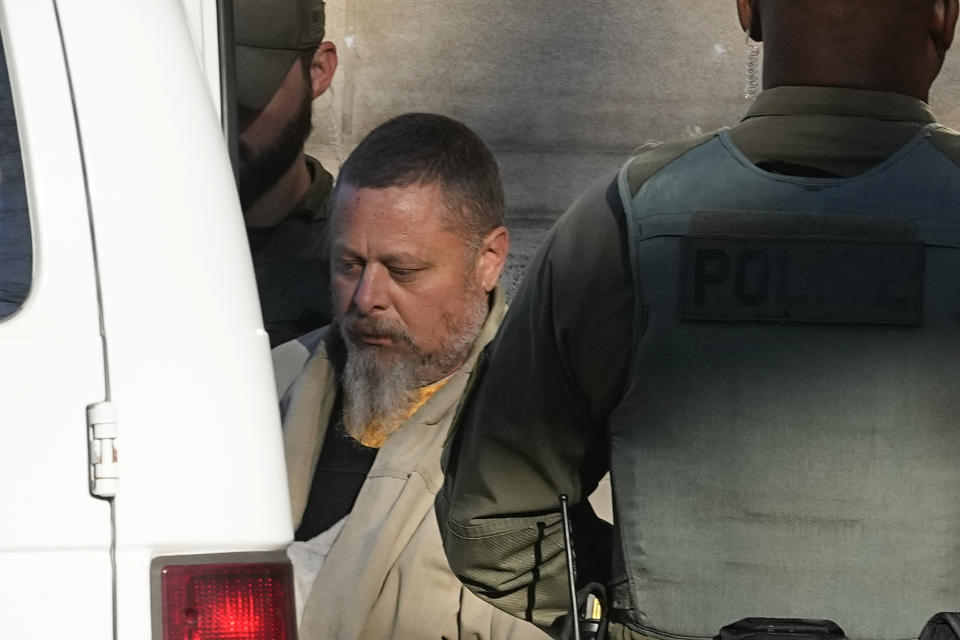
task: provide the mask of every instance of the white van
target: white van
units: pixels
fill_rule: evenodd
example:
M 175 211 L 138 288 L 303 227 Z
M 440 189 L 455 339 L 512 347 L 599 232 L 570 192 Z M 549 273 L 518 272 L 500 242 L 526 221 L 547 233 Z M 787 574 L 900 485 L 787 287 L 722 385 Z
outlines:
M 262 327 L 250 257 L 220 122 L 216 1 L 203 0 L 0 0 L 0 439 L 0 639 L 141 640 L 286 639 L 295 637 L 290 569 L 283 552 L 292 537 L 280 428 L 267 339 Z

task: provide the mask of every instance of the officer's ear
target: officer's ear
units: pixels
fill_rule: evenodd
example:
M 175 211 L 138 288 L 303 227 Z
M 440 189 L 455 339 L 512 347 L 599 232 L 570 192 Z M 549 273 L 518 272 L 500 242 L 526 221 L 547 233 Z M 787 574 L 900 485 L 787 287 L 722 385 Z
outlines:
M 935 0 L 932 21 L 930 27 L 930 35 L 938 54 L 942 60 L 946 52 L 952 44 L 958 17 L 958 0 Z
M 331 83 L 338 64 L 338 59 L 336 47 L 331 41 L 323 41 L 317 48 L 310 62 L 310 74 L 312 95 L 314 99 L 318 97 L 328 89 Z
M 741 27 L 745 32 L 749 30 L 750 38 L 757 42 L 762 41 L 762 33 L 759 9 L 759 0 L 736 0 L 738 15 Z

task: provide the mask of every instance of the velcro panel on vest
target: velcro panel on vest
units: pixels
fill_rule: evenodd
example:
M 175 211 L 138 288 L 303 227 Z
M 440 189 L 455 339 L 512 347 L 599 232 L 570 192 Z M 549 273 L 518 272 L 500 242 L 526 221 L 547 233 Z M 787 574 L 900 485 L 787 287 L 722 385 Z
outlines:
M 785 323 L 804 322 L 848 324 L 885 324 L 918 326 L 921 322 L 924 252 L 911 220 L 858 215 L 737 212 L 695 212 L 683 245 L 682 316 L 685 320 L 733 322 L 754 321 Z

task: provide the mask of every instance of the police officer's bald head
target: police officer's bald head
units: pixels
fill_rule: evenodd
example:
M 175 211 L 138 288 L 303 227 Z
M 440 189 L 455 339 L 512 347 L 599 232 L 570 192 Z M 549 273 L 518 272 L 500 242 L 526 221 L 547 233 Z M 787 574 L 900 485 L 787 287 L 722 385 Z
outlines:
M 764 88 L 792 85 L 837 86 L 898 92 L 926 100 L 930 86 L 939 71 L 946 53 L 952 43 L 958 12 L 958 0 L 736 0 L 741 24 L 755 39 L 765 41 Z

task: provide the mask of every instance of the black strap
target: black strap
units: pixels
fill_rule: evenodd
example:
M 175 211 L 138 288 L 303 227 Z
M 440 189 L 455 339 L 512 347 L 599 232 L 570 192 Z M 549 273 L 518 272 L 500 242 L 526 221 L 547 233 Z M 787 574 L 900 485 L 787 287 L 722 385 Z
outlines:
M 837 624 L 830 620 L 767 618 L 746 618 L 722 628 L 715 640 L 841 640 L 845 638 L 845 633 Z

